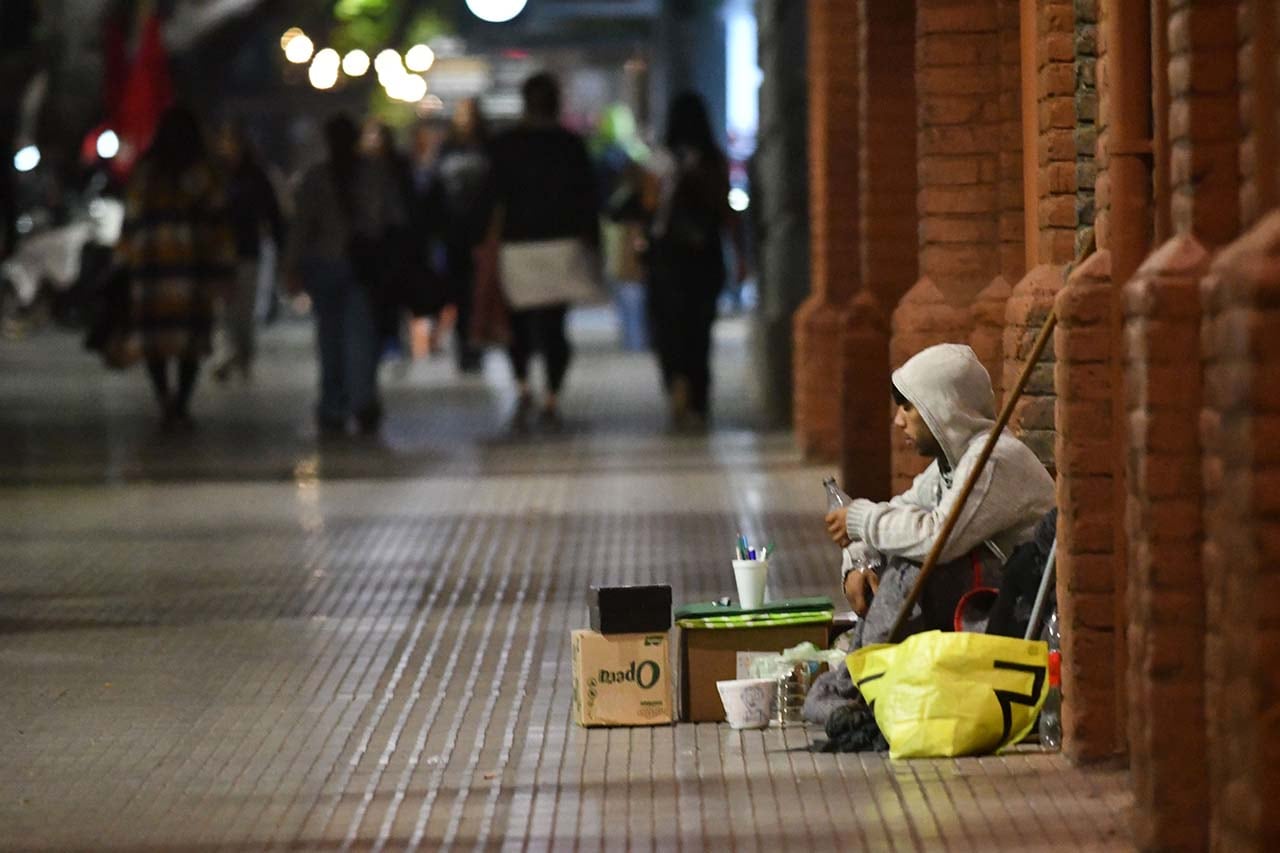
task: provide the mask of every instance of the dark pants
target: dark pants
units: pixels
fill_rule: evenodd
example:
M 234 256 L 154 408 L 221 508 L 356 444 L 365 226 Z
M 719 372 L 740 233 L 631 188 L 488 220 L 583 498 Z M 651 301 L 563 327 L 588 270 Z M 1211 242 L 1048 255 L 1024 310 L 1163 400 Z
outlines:
M 466 241 L 449 242 L 446 251 L 449 287 L 449 299 L 456 305 L 457 319 L 454 329 L 455 357 L 460 368 L 466 369 L 474 363 L 479 355 L 471 341 L 471 323 L 475 272 L 472 245 Z
M 191 397 L 198 377 L 199 361 L 196 357 L 176 359 L 148 357 L 146 362 L 156 399 L 167 413 L 186 416 Z M 170 391 L 169 366 L 171 361 L 176 362 L 178 370 L 178 384 L 176 393 Z
M 698 414 L 707 415 L 711 382 L 710 359 L 712 326 L 716 313 L 716 297 L 705 292 L 691 292 L 655 287 L 649 293 L 650 332 L 665 387 L 669 392 L 677 378 L 687 382 L 689 410 Z
M 528 380 L 529 362 L 534 352 L 540 352 L 544 359 L 548 392 L 558 394 L 571 357 L 571 347 L 565 333 L 565 323 L 568 307 L 565 303 L 547 306 L 511 312 L 511 342 L 509 346 L 509 355 L 515 377 L 522 383 Z

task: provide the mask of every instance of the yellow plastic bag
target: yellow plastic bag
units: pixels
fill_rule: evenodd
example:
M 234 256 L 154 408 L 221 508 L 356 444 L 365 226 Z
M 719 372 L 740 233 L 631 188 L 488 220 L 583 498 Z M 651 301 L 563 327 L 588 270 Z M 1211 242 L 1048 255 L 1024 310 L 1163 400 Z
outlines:
M 1018 743 L 1031 731 L 1048 691 L 1046 643 L 977 633 L 932 631 L 914 635 L 896 645 L 873 645 L 855 651 L 846 658 L 850 676 L 873 711 L 876 721 L 889 744 L 891 758 L 949 757 L 992 753 Z

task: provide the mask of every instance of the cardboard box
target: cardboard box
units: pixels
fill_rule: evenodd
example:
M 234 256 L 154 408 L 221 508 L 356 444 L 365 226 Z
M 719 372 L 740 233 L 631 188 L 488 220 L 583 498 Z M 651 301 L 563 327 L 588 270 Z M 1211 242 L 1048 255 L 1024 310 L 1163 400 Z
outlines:
M 635 585 L 633 586 L 591 587 L 588 594 L 589 622 L 591 629 L 603 634 L 652 633 L 669 631 L 672 623 L 672 594 L 670 585 Z
M 572 632 L 573 696 L 574 719 L 581 726 L 641 726 L 670 724 L 673 718 L 668 633 L 622 634 L 604 635 L 588 629 L 579 629 Z
M 679 628 L 679 720 L 689 722 L 719 722 L 725 719 L 724 709 L 715 682 L 739 677 L 739 661 L 749 661 L 751 652 L 780 652 L 808 640 L 820 648 L 827 648 L 830 621 L 809 624 L 734 628 Z

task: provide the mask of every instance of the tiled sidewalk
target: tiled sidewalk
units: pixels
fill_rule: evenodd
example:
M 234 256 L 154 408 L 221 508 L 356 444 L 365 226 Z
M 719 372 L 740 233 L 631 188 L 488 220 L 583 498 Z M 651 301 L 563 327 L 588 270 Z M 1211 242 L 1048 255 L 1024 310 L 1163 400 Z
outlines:
M 506 374 L 495 356 L 484 380 L 455 381 L 444 363 L 418 364 L 408 379 L 389 382 L 390 420 L 382 441 L 317 446 L 305 429 L 313 376 L 302 329 L 273 330 L 255 387 L 203 390 L 196 409 L 203 426 L 188 444 L 153 433 L 140 375 L 106 377 L 59 334 L 0 344 L 0 808 L 0 849 L 109 850 L 774 849 L 793 842 L 809 849 L 1125 849 L 1125 778 L 1119 771 L 1077 771 L 1056 757 L 1023 753 L 1003 758 L 893 763 L 878 756 L 810 754 L 805 730 L 738 733 L 717 725 L 587 731 L 569 722 L 569 629 L 586 624 L 585 591 L 590 582 L 670 582 L 681 602 L 730 592 L 724 554 L 738 531 L 778 542 L 773 591 L 797 595 L 833 592 L 832 554 L 819 526 L 822 469 L 802 464 L 785 434 L 754 433 L 739 327 L 722 328 L 717 366 L 719 430 L 708 438 L 665 436 L 648 357 L 616 353 L 589 330 L 581 334 L 565 434 L 513 441 L 501 433 Z

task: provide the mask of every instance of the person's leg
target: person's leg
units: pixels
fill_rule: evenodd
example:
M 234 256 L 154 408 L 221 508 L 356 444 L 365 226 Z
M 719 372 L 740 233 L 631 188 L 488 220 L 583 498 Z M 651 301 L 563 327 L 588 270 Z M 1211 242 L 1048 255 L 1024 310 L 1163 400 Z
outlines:
M 511 426 L 518 429 L 527 428 L 532 405 L 529 381 L 529 363 L 534 345 L 534 319 L 532 310 L 513 310 L 510 314 L 511 337 L 508 347 L 508 354 L 517 387 L 517 405 Z
M 258 265 L 257 260 L 242 260 L 237 264 L 234 290 L 226 307 L 225 329 L 228 345 L 227 357 L 216 370 L 216 379 L 227 379 L 233 370 L 239 370 L 243 376 L 248 377 L 255 349 L 254 313 L 257 293 Z
M 176 393 L 173 399 L 173 409 L 175 417 L 181 420 L 189 420 L 189 403 L 198 379 L 200 363 L 197 356 L 187 356 L 178 361 L 178 385 Z
M 376 305 L 365 287 L 351 277 L 344 288 L 345 314 L 346 318 L 344 342 L 345 362 L 350 409 L 357 419 L 361 431 L 368 433 L 375 432 L 381 422 L 382 410 L 377 384 L 380 338 Z
M 450 248 L 449 257 L 449 267 L 452 280 L 452 294 L 457 311 L 457 319 L 454 335 L 455 358 L 458 369 L 463 372 L 473 372 L 480 368 L 480 354 L 476 349 L 471 338 L 471 325 L 475 269 L 471 246 L 462 243 Z
M 146 360 L 146 367 L 153 391 L 154 396 L 161 409 L 162 413 L 167 417 L 169 413 L 171 402 L 168 374 L 168 360 L 160 357 L 148 356 Z
M 316 262 L 308 263 L 304 271 L 304 279 L 312 304 L 312 312 L 315 319 L 317 353 L 319 361 L 319 386 L 320 398 L 317 410 L 317 419 L 322 430 L 339 430 L 343 428 L 349 413 L 348 404 L 344 344 L 345 308 L 340 289 L 340 274 L 332 262 Z
M 696 418 L 705 419 L 709 410 L 709 398 L 711 381 L 710 366 L 712 327 L 716 314 L 715 299 L 711 298 L 691 311 L 686 333 L 683 370 L 689 381 L 689 410 Z
M 557 410 L 558 399 L 571 358 L 572 349 L 566 333 L 566 318 L 569 306 L 562 304 L 540 309 L 538 323 L 540 346 L 544 356 L 547 381 L 546 410 L 553 413 Z

